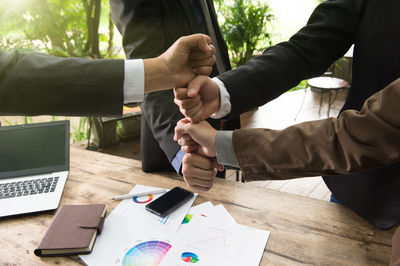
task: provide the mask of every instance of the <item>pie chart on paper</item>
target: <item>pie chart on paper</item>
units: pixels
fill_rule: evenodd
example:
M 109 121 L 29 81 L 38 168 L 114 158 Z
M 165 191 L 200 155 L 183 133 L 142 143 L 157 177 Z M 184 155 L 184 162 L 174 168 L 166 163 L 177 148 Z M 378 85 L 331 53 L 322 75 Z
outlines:
M 191 252 L 183 252 L 181 256 L 183 261 L 189 263 L 197 263 L 199 260 L 198 256 L 195 254 Z
M 142 204 L 150 202 L 153 200 L 153 195 L 151 194 L 146 195 L 148 196 L 134 197 L 133 198 L 133 202 L 140 204 Z

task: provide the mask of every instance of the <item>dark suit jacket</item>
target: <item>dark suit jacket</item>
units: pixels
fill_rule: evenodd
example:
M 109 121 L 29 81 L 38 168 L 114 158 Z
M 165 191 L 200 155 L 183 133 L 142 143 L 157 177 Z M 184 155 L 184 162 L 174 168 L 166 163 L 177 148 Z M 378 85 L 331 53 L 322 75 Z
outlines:
M 276 97 L 302 80 L 322 74 L 334 60 L 342 56 L 354 42 L 353 73 L 352 86 L 343 110 L 352 109 L 360 109 L 364 101 L 374 93 L 382 89 L 400 76 L 400 17 L 398 13 L 400 9 L 400 2 L 396 0 L 379 1 L 369 0 L 329 0 L 319 5 L 311 16 L 306 26 L 297 33 L 287 42 L 282 43 L 266 50 L 262 55 L 251 60 L 244 66 L 219 76 L 226 85 L 231 96 L 232 110 L 231 116 L 235 116 L 255 106 L 261 105 Z M 400 163 L 388 167 L 356 174 L 328 177 L 324 177 L 325 182 L 334 195 L 364 218 L 380 228 L 391 228 L 400 221 Z M 374 132 L 365 132 L 365 134 L 374 134 Z
M 124 67 L 124 60 L 88 60 L 77 58 L 60 58 L 37 53 L 22 54 L 15 51 L 8 53 L 0 50 L 0 115 L 55 115 L 118 116 L 122 115 L 123 95 Z
M 170 47 L 179 37 L 196 33 L 204 33 L 205 25 L 200 25 L 195 12 L 189 0 L 110 0 L 113 19 L 123 37 L 123 44 L 125 52 L 127 58 L 145 58 L 158 56 Z M 142 113 L 141 136 L 142 167 L 145 172 L 172 170 L 170 163 L 181 148 L 173 139 L 175 125 L 183 116 L 173 101 L 173 92 L 169 90 L 145 95 L 144 100 L 141 104 Z M 225 66 L 230 69 L 229 58 L 227 48 L 219 29 L 212 1 L 208 0 L 210 13 Z M 241 127 L 238 118 L 225 124 L 231 129 Z M 220 120 L 210 119 L 210 123 L 218 129 L 220 125 Z M 215 67 L 212 75 L 218 74 Z

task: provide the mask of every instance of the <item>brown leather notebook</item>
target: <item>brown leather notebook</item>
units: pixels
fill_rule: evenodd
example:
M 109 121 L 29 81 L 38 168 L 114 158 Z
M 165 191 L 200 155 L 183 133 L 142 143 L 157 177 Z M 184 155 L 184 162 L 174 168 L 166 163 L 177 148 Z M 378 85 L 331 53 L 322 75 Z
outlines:
M 89 205 L 64 205 L 59 208 L 50 225 L 38 246 L 34 251 L 35 255 L 40 256 L 74 255 L 90 253 L 94 244 L 97 234 L 100 234 L 102 229 L 106 212 L 105 204 L 91 204 Z

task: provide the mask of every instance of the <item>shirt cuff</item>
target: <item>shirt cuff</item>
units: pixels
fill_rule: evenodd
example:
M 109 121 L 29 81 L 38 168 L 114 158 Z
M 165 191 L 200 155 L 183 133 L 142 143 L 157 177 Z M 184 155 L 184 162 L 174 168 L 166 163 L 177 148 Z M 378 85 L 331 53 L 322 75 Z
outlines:
M 124 82 L 123 86 L 124 94 L 124 104 L 143 101 L 144 95 L 144 65 L 142 59 L 132 59 L 130 60 L 125 60 L 124 69 Z
M 239 164 L 236 157 L 234 150 L 232 139 L 233 133 L 233 131 L 223 131 L 221 130 L 217 132 L 216 139 L 216 149 L 217 161 L 219 164 L 226 165 L 233 167 L 239 168 Z
M 212 78 L 212 80 L 217 83 L 218 86 L 220 91 L 220 109 L 215 113 L 211 115 L 211 118 L 216 119 L 218 119 L 224 117 L 230 113 L 231 111 L 231 107 L 230 96 L 224 84 L 221 80 L 216 77 Z
M 181 150 L 179 150 L 173 159 L 171 163 L 177 173 L 182 176 L 181 168 L 182 164 L 182 161 L 185 154 L 186 153 Z

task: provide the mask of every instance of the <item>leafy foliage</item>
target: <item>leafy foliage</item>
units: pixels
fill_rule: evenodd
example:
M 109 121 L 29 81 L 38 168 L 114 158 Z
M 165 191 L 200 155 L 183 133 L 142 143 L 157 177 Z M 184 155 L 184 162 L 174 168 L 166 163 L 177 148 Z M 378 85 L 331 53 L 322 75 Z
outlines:
M 267 47 L 272 45 L 270 36 L 267 30 L 268 23 L 273 20 L 269 5 L 263 2 L 247 0 L 235 0 L 231 1 L 227 0 L 216 1 L 217 9 L 224 21 L 221 27 L 222 32 L 227 43 L 231 56 L 232 63 L 235 67 L 242 65 L 256 54 L 261 52 Z
M 0 0 L 0 49 L 8 50 L 17 49 L 23 52 L 39 51 L 55 56 L 68 57 L 101 58 L 103 57 L 112 58 L 119 52 L 113 47 L 114 26 L 111 20 L 109 2 L 108 0 Z M 71 123 L 71 139 L 74 141 L 82 141 L 88 138 L 88 118 L 82 117 L 74 123 Z M 14 123 L 33 123 L 33 117 L 23 117 L 22 120 L 12 118 L 13 123 L 4 117 L 2 119 L 5 123 L 10 125 Z M 52 116 L 51 121 L 58 120 L 58 117 Z M 104 29 L 108 27 L 108 31 Z
M 109 11 L 109 3 L 105 0 L 83 0 L 79 1 L 73 0 L 2 0 L 0 6 L 0 47 L 6 50 L 16 48 L 26 50 L 30 50 L 34 49 L 52 55 L 65 57 L 70 56 L 83 57 L 100 58 L 104 55 L 112 56 L 112 50 L 106 48 L 104 52 L 99 51 L 100 43 L 110 44 L 109 38 L 104 34 L 99 34 L 99 27 L 101 16 L 101 3 Z M 109 12 L 103 14 L 103 19 L 110 20 Z M 111 54 L 106 52 L 111 50 Z

